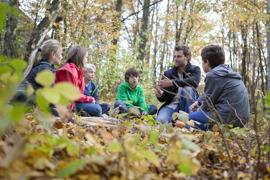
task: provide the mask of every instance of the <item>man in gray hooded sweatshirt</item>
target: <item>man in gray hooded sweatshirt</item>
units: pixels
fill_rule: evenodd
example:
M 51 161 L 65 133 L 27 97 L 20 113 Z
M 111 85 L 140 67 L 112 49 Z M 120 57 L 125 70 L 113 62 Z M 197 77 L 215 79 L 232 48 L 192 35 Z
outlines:
M 227 64 L 224 64 L 225 60 L 225 54 L 223 48 L 217 45 L 210 45 L 203 48 L 201 52 L 202 62 L 202 67 L 205 73 L 207 73 L 205 80 L 205 85 L 204 92 L 189 108 L 194 112 L 189 113 L 189 119 L 194 120 L 194 124 L 199 128 L 203 130 L 211 129 L 211 125 L 209 125 L 209 118 L 206 116 L 210 116 L 215 119 L 216 119 L 222 123 L 231 124 L 235 127 L 242 127 L 249 121 L 250 117 L 250 110 L 247 90 L 246 89 L 242 81 L 242 77 L 237 73 L 232 70 Z

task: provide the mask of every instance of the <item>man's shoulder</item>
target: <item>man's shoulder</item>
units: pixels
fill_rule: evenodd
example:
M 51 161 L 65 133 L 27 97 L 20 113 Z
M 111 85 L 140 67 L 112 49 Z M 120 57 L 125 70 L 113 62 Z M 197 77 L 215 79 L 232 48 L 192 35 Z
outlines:
M 200 67 L 196 65 L 190 63 L 190 69 L 192 70 L 196 69 L 200 69 Z
M 175 67 L 171 67 L 171 68 L 165 71 L 164 74 L 169 75 L 169 74 L 173 74 Z

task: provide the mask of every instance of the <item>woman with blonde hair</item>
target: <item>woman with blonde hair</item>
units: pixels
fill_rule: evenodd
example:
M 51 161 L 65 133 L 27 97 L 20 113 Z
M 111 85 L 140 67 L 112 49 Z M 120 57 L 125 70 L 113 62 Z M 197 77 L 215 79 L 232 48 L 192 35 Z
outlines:
M 42 87 L 42 85 L 35 81 L 37 74 L 44 70 L 48 70 L 54 73 L 55 74 L 54 64 L 55 65 L 60 65 L 62 58 L 62 46 L 60 42 L 56 40 L 52 39 L 49 39 L 44 42 L 40 47 L 36 49 L 32 52 L 28 62 L 28 65 L 24 72 L 24 80 L 20 84 L 17 90 L 17 92 L 15 96 L 12 101 L 13 102 L 24 102 L 28 101 L 28 105 L 29 104 L 33 105 L 33 101 L 29 101 L 27 96 L 26 94 L 27 88 L 27 84 L 31 85 L 35 91 L 40 88 Z

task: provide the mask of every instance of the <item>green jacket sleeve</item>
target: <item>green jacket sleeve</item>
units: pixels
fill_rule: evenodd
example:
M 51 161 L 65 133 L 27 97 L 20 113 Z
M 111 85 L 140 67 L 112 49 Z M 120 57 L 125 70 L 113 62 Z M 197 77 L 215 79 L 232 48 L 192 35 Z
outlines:
M 118 88 L 117 96 L 117 100 L 121 100 L 125 102 L 126 106 L 129 108 L 134 107 L 134 106 L 133 104 L 128 101 L 130 101 L 127 96 L 126 88 L 125 87 L 120 85 Z
M 141 87 L 140 91 L 139 100 L 138 99 L 139 104 L 139 108 L 140 107 L 144 109 L 141 111 L 148 113 L 149 113 L 149 105 L 146 103 L 144 93 L 144 91 Z

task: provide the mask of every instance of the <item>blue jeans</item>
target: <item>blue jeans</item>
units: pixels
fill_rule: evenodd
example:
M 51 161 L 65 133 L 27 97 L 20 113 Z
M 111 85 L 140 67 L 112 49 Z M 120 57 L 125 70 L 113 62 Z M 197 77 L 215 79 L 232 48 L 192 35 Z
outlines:
M 128 113 L 129 111 L 129 110 L 125 104 L 122 100 L 117 100 L 114 105 L 114 109 L 115 108 L 119 107 L 120 113 Z M 147 114 L 152 115 L 156 114 L 157 110 L 157 106 L 155 105 L 149 105 L 149 113 Z M 140 113 L 142 113 L 142 111 L 139 107 Z
M 156 119 L 158 121 L 163 124 L 167 122 L 170 123 L 172 120 L 172 115 L 174 112 L 178 112 L 181 110 L 187 112 L 185 113 L 190 113 L 189 106 L 193 104 L 195 100 L 196 98 L 197 100 L 197 95 L 196 91 L 192 88 L 188 86 L 187 86 L 183 88 L 180 93 L 180 100 L 178 105 L 174 111 L 172 108 L 166 107 L 166 106 L 161 108 Z
M 202 130 L 211 130 L 212 126 L 211 128 L 211 125 L 208 124 L 209 122 L 208 118 L 200 111 L 198 110 L 199 111 L 190 112 L 189 114 L 189 118 L 190 120 L 194 120 L 195 121 L 194 123 L 196 127 Z M 212 114 L 208 111 L 204 111 L 204 113 L 208 116 L 209 116 Z M 196 123 L 196 121 L 198 122 L 200 123 Z
M 109 111 L 110 107 L 110 105 L 108 104 L 101 104 L 85 103 L 81 103 L 77 102 L 75 106 L 76 110 L 79 112 L 81 110 L 85 111 L 88 115 L 93 116 L 99 117 L 103 114 L 102 113 Z

